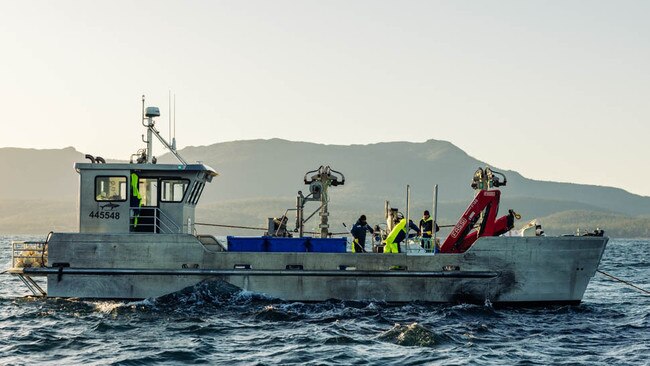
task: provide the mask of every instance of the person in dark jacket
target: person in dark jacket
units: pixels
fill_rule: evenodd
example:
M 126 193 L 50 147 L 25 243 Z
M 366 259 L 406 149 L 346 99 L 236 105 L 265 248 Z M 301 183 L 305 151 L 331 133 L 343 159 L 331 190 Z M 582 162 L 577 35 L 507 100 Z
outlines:
M 273 221 L 273 232 L 268 234 L 271 236 L 282 237 L 292 237 L 291 233 L 287 230 L 287 226 L 288 218 L 284 215 L 280 218 L 274 218 Z
M 428 210 L 425 210 L 422 218 L 419 223 L 419 229 L 421 233 L 422 240 L 421 245 L 424 249 L 429 250 L 432 248 L 432 244 L 433 224 L 433 219 L 431 218 Z M 439 232 L 439 227 L 436 222 L 435 227 L 435 232 Z
M 366 233 L 368 230 L 371 234 L 374 233 L 373 229 L 367 223 L 365 215 L 361 215 L 357 221 L 353 226 L 351 230 L 351 233 L 354 239 L 353 241 L 352 252 L 355 253 L 360 253 L 365 252 L 365 243 Z

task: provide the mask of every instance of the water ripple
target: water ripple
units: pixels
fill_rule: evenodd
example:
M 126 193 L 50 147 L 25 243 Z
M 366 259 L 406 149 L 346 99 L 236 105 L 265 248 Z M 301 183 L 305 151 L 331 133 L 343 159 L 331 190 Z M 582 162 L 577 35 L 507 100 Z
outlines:
M 211 364 L 247 365 L 291 364 L 310 365 L 428 365 L 433 364 L 456 365 L 646 365 L 650 364 L 650 303 L 648 297 L 597 274 L 591 282 L 582 305 L 526 308 L 508 307 L 495 309 L 488 301 L 485 305 L 412 303 L 399 305 L 379 302 L 352 302 L 330 301 L 318 303 L 286 302 L 237 289 L 220 281 L 207 281 L 174 294 L 136 302 L 18 297 L 26 294 L 20 282 L 8 276 L 0 284 L 0 364 L 86 364 L 90 365 Z M 647 286 L 650 241 L 612 240 L 605 254 L 601 268 L 631 282 Z M 9 263 L 8 241 L 4 238 L 4 245 L 0 251 L 0 263 Z

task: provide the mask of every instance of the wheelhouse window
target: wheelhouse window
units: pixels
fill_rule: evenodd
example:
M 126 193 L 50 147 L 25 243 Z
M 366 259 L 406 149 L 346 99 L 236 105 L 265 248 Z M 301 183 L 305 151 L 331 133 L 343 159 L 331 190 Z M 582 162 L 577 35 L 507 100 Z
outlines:
M 182 202 L 186 191 L 190 181 L 183 179 L 162 179 L 161 182 L 161 202 Z
M 95 178 L 95 195 L 96 201 L 126 201 L 127 197 L 127 178 L 122 176 L 103 176 Z

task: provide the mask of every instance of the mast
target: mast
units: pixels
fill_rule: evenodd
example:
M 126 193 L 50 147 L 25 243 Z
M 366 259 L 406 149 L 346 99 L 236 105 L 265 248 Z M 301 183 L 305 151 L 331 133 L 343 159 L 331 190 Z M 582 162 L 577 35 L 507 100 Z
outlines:
M 147 128 L 147 136 L 146 140 L 142 139 L 147 145 L 145 156 L 145 163 L 154 163 L 153 149 L 153 136 L 155 136 L 183 165 L 187 165 L 187 162 L 177 153 L 175 145 L 175 137 L 172 138 L 173 144 L 171 145 L 160 135 L 159 131 L 155 129 L 155 124 L 154 117 L 160 117 L 160 111 L 158 107 L 145 107 L 145 97 L 143 94 L 142 99 L 142 106 L 143 112 L 142 121 L 142 125 Z M 175 120 L 174 122 L 174 130 L 175 128 Z M 174 116 L 175 114 L 175 107 L 174 109 Z M 174 100 L 175 102 L 175 95 Z

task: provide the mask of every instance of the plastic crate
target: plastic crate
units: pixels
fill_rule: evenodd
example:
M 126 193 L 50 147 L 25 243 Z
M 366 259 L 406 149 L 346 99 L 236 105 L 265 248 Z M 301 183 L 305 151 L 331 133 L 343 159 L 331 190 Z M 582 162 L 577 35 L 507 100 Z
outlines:
M 47 246 L 45 242 L 30 242 L 18 241 L 16 242 L 12 242 L 12 267 L 15 268 L 43 267 L 47 265 L 47 256 L 48 258 Z
M 309 251 L 313 252 L 328 253 L 346 253 L 347 240 L 343 237 L 344 238 L 309 238 Z
M 274 237 L 267 238 L 268 244 L 267 248 L 269 252 L 307 252 L 307 238 L 296 238 Z
M 265 237 L 241 237 L 227 236 L 227 241 L 228 251 L 235 252 L 265 252 L 267 248 L 267 243 Z

